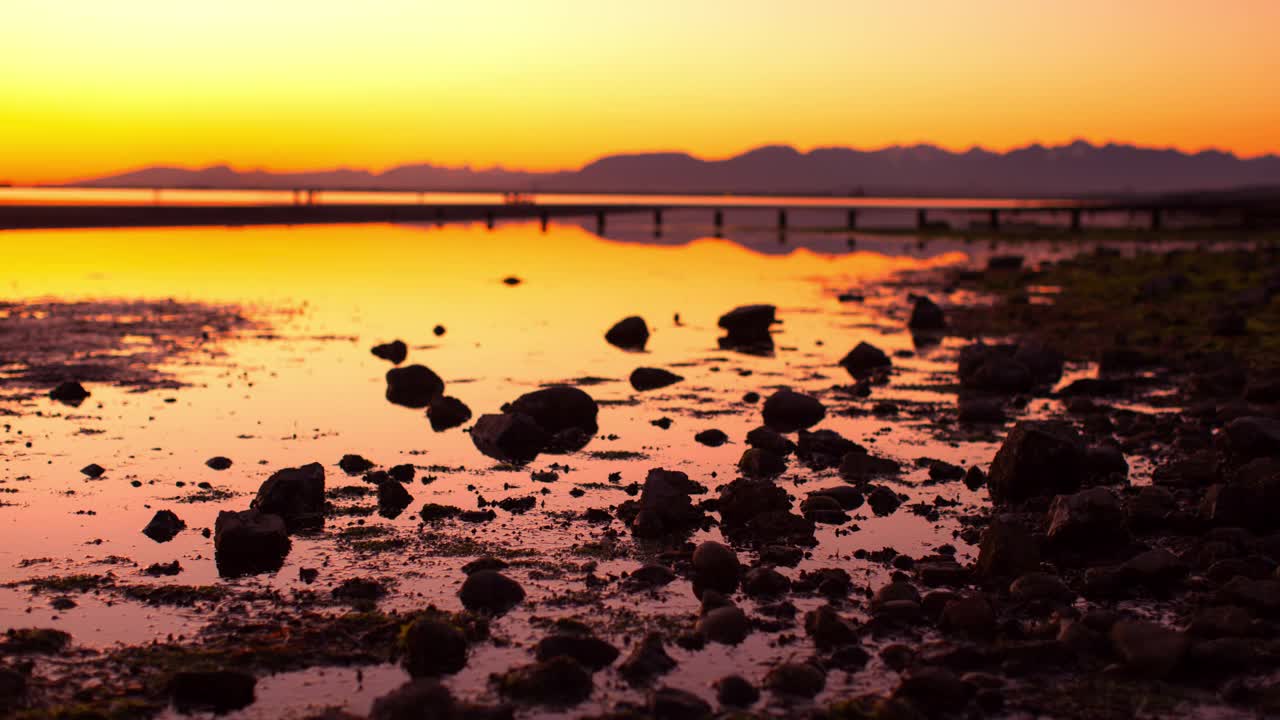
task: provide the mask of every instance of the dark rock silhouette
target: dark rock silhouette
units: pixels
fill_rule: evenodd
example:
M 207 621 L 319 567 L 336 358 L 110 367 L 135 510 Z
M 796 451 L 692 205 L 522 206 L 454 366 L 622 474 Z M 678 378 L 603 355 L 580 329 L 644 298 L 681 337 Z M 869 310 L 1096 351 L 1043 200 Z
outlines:
M 682 381 L 684 377 L 667 370 L 658 368 L 641 367 L 634 370 L 629 377 L 630 383 L 635 390 L 639 392 L 662 388 Z
M 632 316 L 619 321 L 606 332 L 606 341 L 619 348 L 631 350 L 644 350 L 649 336 L 649 330 L 643 318 L 636 316 Z
M 277 515 L 252 509 L 238 512 L 220 511 L 215 523 L 214 539 L 215 547 L 215 561 L 220 575 L 227 577 L 276 571 L 280 569 L 291 545 L 284 519 Z
M 386 374 L 387 387 L 386 398 L 389 402 L 411 408 L 426 408 L 433 399 L 444 392 L 444 381 L 427 367 L 420 365 L 410 365 L 389 370 Z
M 398 365 L 406 359 L 408 350 L 406 344 L 400 340 L 396 340 L 389 343 L 381 344 L 375 346 L 371 349 L 371 353 L 375 356 Z
M 325 480 L 324 467 L 317 462 L 297 468 L 286 468 L 273 473 L 261 486 L 250 507 L 263 513 L 280 516 L 288 526 L 291 532 L 304 528 L 318 527 L 323 524 Z
M 73 407 L 78 407 L 90 394 L 80 383 L 73 381 L 66 381 L 58 385 L 50 391 L 49 397 L 54 400 Z

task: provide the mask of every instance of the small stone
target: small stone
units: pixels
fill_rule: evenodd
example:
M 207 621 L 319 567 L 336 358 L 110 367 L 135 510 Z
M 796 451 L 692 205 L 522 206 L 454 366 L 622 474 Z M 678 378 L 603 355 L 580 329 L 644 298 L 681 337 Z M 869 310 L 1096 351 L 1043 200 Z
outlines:
M 630 350 L 644 350 L 651 333 L 642 317 L 636 316 L 630 316 L 618 322 L 607 331 L 605 338 L 608 343 L 620 348 Z
M 788 663 L 778 664 L 765 675 L 765 686 L 775 693 L 806 698 L 812 698 L 822 691 L 825 686 L 825 672 L 810 663 Z
M 717 680 L 714 686 L 717 693 L 717 699 L 722 705 L 743 708 L 751 706 L 759 700 L 760 696 L 759 690 L 749 681 L 739 675 L 728 675 Z
M 463 630 L 454 625 L 429 616 L 422 616 L 412 622 L 406 629 L 403 636 L 404 655 L 403 660 L 406 669 L 412 677 L 425 677 L 456 673 L 466 666 L 469 643 Z
M 617 671 L 631 682 L 644 682 L 655 676 L 669 672 L 676 667 L 676 663 L 666 652 L 662 638 L 659 633 L 649 633 L 636 645 L 628 656 L 620 665 Z
M 486 612 L 494 614 L 502 614 L 511 609 L 525 598 L 525 592 L 519 583 L 494 570 L 479 570 L 468 575 L 459 592 L 463 605 L 469 610 Z
M 345 454 L 338 463 L 340 468 L 349 475 L 356 475 L 364 473 L 370 470 L 374 467 L 374 463 L 363 457 L 357 454 Z
M 710 429 L 695 434 L 695 441 L 703 445 L 711 447 L 718 447 L 728 442 L 728 436 L 722 431 L 718 429 Z
M 158 510 L 141 532 L 158 543 L 170 542 L 187 525 L 176 514 L 169 510 Z
M 811 427 L 821 421 L 825 416 L 825 408 L 821 402 L 811 396 L 784 389 L 776 392 L 767 399 L 763 405 L 762 414 L 765 425 L 779 432 L 790 432 Z
M 469 407 L 456 397 L 441 395 L 432 398 L 427 408 L 427 415 L 433 431 L 440 432 L 462 425 L 471 419 L 472 413 Z
M 395 340 L 391 342 L 374 346 L 370 351 L 374 356 L 392 363 L 398 365 L 406 359 L 408 350 L 407 346 L 402 340 Z
M 73 381 L 67 381 L 59 384 L 50 391 L 49 397 L 53 400 L 69 406 L 76 407 L 82 404 L 84 400 L 88 398 L 90 394 L 80 383 Z
M 732 605 L 711 609 L 699 619 L 695 629 L 710 641 L 730 645 L 740 644 L 750 632 L 750 623 L 745 614 L 740 608 Z
M 80 470 L 80 472 L 91 479 L 95 479 L 102 476 L 105 472 L 105 468 L 95 463 L 91 463 Z
M 442 394 L 445 387 L 443 380 L 429 368 L 421 365 L 410 365 L 403 367 L 393 368 L 386 373 L 387 386 L 385 396 L 388 401 L 394 404 L 412 408 L 426 408 L 434 398 Z
M 205 464 L 210 468 L 216 471 L 226 470 L 232 466 L 232 461 L 228 458 L 221 456 L 216 456 L 208 459 Z
M 1184 634 L 1161 625 L 1145 621 L 1126 620 L 1115 623 L 1110 632 L 1113 649 L 1124 661 L 1127 669 L 1143 676 L 1157 679 L 1165 677 L 1179 664 L 1188 650 L 1189 642 Z

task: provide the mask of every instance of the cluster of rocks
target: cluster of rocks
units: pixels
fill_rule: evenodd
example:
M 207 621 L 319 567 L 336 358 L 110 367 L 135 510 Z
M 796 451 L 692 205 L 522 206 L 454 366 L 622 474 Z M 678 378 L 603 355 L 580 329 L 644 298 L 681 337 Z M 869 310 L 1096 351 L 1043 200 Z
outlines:
M 586 445 L 598 430 L 597 420 L 598 406 L 592 397 L 581 389 L 568 386 L 552 386 L 525 394 L 503 407 L 502 412 L 482 415 L 470 430 L 473 445 L 484 454 L 507 463 L 522 464 L 534 460 L 540 453 L 560 453 L 576 451 Z

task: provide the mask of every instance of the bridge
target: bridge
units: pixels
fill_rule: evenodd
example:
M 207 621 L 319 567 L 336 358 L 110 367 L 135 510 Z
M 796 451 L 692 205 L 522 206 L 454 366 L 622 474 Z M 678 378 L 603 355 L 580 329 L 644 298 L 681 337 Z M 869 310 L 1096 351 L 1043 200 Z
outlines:
M 1171 214 L 1188 213 L 1214 219 L 1215 224 L 1240 227 L 1275 226 L 1280 218 L 1274 201 L 1261 202 L 1232 196 L 1130 200 L 1034 200 L 988 199 L 730 196 L 565 195 L 534 196 L 488 193 L 491 198 L 470 196 L 464 201 L 451 201 L 451 193 L 387 193 L 302 190 L 257 192 L 270 200 L 218 201 L 218 191 L 134 189 L 125 200 L 95 201 L 92 190 L 83 192 L 89 199 L 74 196 L 54 202 L 0 194 L 0 230 L 11 229 L 197 226 L 303 225 L 308 224 L 485 222 L 491 227 L 499 220 L 538 220 L 544 229 L 553 218 L 594 218 L 597 231 L 605 233 L 609 215 L 650 215 L 656 234 L 661 234 L 665 215 L 673 211 L 703 211 L 718 234 L 724 230 L 726 210 L 769 211 L 780 233 L 792 226 L 791 215 L 798 211 L 828 210 L 834 219 L 823 228 L 859 230 L 861 213 L 884 210 L 913 213 L 917 230 L 938 229 L 937 212 L 961 213 L 982 218 L 986 230 L 996 231 L 1011 218 L 1055 216 L 1068 218 L 1064 228 L 1081 232 L 1088 218 L 1099 213 L 1127 213 L 1152 229 L 1160 229 Z

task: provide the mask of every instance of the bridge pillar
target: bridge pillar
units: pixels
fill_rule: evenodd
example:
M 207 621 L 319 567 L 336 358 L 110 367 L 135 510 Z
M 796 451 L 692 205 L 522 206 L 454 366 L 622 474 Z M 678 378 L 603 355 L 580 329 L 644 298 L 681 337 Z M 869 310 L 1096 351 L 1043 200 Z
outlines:
M 917 229 L 923 230 L 928 226 L 927 210 L 923 209 L 917 209 Z
M 1072 232 L 1080 232 L 1082 229 L 1082 210 L 1077 208 L 1070 211 L 1070 227 Z
M 661 237 L 663 230 L 663 214 L 662 209 L 654 209 L 654 237 Z
M 787 228 L 787 209 L 778 209 L 778 217 L 777 221 L 778 229 L 784 233 Z
M 847 213 L 847 230 L 855 230 L 857 225 L 858 211 L 850 208 Z
M 723 233 L 724 219 L 722 210 L 716 209 L 713 216 L 713 221 L 716 237 L 720 237 Z
M 598 211 L 596 219 L 597 221 L 597 234 L 602 236 L 605 232 L 606 224 L 606 213 L 603 211 Z
M 1162 214 L 1160 208 L 1151 208 L 1151 218 L 1150 229 L 1154 231 L 1160 230 L 1162 226 Z
M 494 229 L 495 223 L 495 217 L 493 211 L 486 212 L 486 227 L 490 230 Z
M 540 213 L 540 228 L 541 232 L 545 233 L 547 231 L 549 222 L 549 212 L 543 209 Z
M 991 209 L 989 223 L 993 231 L 998 231 L 1000 226 L 999 213 L 998 209 Z

